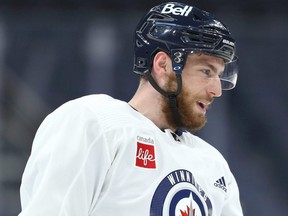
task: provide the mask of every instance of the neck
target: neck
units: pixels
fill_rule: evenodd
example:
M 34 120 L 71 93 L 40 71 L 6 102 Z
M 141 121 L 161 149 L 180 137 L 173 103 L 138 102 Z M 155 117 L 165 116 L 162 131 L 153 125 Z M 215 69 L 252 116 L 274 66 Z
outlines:
M 134 96 L 132 98 L 128 103 L 140 113 L 152 121 L 158 128 L 163 129 L 170 129 L 174 131 L 175 131 L 175 128 L 172 128 L 168 123 L 166 119 L 166 117 L 162 110 L 163 98 L 163 96 L 154 89 L 150 84 L 150 83 L 147 82 L 141 85 L 140 85 Z

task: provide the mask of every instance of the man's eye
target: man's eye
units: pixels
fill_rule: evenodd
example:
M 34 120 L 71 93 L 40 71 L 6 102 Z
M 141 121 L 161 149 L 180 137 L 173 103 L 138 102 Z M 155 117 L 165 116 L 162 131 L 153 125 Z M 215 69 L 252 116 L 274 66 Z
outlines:
M 202 71 L 206 76 L 211 77 L 212 75 L 212 74 L 211 70 L 207 69 L 203 69 Z

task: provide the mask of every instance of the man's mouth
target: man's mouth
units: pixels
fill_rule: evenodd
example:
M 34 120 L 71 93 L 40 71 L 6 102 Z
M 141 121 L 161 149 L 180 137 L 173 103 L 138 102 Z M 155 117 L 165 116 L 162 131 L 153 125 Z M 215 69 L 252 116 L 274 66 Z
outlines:
M 202 112 L 206 113 L 206 111 L 211 103 L 212 102 L 202 101 L 197 101 L 197 104 L 201 112 Z

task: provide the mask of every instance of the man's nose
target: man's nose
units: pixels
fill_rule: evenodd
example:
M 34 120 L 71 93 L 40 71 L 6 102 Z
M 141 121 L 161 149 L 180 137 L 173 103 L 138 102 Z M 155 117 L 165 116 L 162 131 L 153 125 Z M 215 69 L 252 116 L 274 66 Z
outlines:
M 209 91 L 209 94 L 213 97 L 220 97 L 222 94 L 222 88 L 220 78 L 218 77 L 219 78 L 215 78 L 211 79 L 211 80 L 208 91 Z

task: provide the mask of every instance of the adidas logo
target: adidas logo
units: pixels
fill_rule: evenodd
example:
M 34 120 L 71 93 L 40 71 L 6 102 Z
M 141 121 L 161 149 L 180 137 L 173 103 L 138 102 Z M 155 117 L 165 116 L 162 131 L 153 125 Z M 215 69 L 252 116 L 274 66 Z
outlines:
M 215 181 L 214 186 L 219 188 L 226 192 L 227 192 L 226 184 L 225 181 L 224 177 L 219 178 L 221 179 L 216 180 L 216 183 Z

